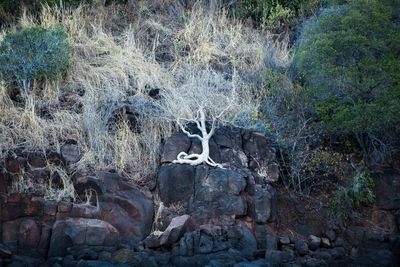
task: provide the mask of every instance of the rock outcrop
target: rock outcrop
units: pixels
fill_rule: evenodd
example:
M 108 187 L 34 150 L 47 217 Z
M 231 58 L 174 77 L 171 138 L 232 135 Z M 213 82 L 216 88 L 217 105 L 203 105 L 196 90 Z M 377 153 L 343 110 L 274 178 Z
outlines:
M 82 194 L 91 189 L 94 193 L 93 202 L 79 204 L 68 201 L 49 201 L 38 195 L 32 194 L 13 194 L 0 198 L 0 224 L 1 242 L 14 254 L 32 257 L 43 258 L 68 255 L 68 247 L 118 247 L 123 244 L 133 247 L 150 234 L 153 217 L 153 202 L 151 198 L 136 187 L 125 181 L 116 174 L 104 172 L 97 172 L 89 174 L 76 175 L 73 179 L 77 193 L 83 198 Z
M 145 188 L 132 185 L 115 173 L 98 171 L 77 171 L 70 175 L 78 199 L 85 200 L 79 202 L 68 198 L 58 201 L 47 200 L 39 193 L 9 193 L 11 182 L 20 176 L 30 182 L 47 183 L 52 178 L 53 185 L 63 189 L 63 184 L 60 175 L 49 169 L 49 163 L 68 172 L 80 158 L 78 145 L 74 139 L 68 140 L 59 151 L 17 153 L 8 155 L 0 167 L 0 223 L 0 266 L 226 266 L 333 266 L 342 265 L 365 266 L 395 266 L 400 260 L 400 237 L 398 233 L 398 173 L 386 172 L 375 175 L 377 202 L 376 217 L 390 221 L 392 234 L 378 229 L 362 227 L 358 224 L 346 226 L 325 221 L 307 218 L 307 207 L 278 190 L 279 171 L 271 141 L 261 133 L 226 127 L 218 129 L 210 141 L 210 155 L 213 160 L 222 164 L 224 168 L 213 168 L 206 165 L 193 166 L 172 164 L 180 152 L 201 153 L 201 144 L 179 132 L 166 140 L 161 157 L 161 165 L 152 192 Z M 281 229 L 283 221 L 287 222 L 286 229 Z

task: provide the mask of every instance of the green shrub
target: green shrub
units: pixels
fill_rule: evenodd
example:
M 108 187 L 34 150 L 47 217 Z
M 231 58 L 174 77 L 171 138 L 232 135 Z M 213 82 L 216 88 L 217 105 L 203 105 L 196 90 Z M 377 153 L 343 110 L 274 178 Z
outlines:
M 272 7 L 269 15 L 266 21 L 265 22 L 265 26 L 270 29 L 281 29 L 283 28 L 292 26 L 293 22 L 294 22 L 295 14 L 293 10 L 289 8 L 281 6 L 280 4 L 275 5 L 277 6 Z
M 358 171 L 354 177 L 352 178 L 347 186 L 336 191 L 330 199 L 330 203 L 331 213 L 335 215 L 344 217 L 346 219 L 348 218 L 351 211 L 355 209 L 359 209 L 361 205 L 365 205 L 372 204 L 375 200 L 375 196 L 373 192 L 374 183 L 372 178 L 367 170 L 365 169 L 361 171 Z
M 314 118 L 319 124 L 324 132 L 338 136 L 343 135 L 356 137 L 365 155 L 378 148 L 388 152 L 388 144 L 398 138 L 400 131 L 400 27 L 398 17 L 396 13 L 400 5 L 398 1 L 362 0 L 354 0 L 342 5 L 334 5 L 321 10 L 319 16 L 310 19 L 304 26 L 294 62 L 297 69 L 297 74 L 308 89 L 308 98 L 315 108 L 315 114 Z
M 311 15 L 320 5 L 320 0 L 241 0 L 232 5 L 230 8 L 234 16 L 242 20 L 251 19 L 258 25 L 264 26 L 272 30 L 294 27 L 296 20 L 302 17 Z
M 60 27 L 52 28 L 31 27 L 18 32 L 7 34 L 0 44 L 0 74 L 3 79 L 11 85 L 16 85 L 20 89 L 21 97 L 25 96 L 29 93 L 33 79 L 38 80 L 48 79 L 49 80 L 56 79 L 67 68 L 69 61 L 69 53 L 71 50 L 71 46 L 68 42 L 66 33 Z

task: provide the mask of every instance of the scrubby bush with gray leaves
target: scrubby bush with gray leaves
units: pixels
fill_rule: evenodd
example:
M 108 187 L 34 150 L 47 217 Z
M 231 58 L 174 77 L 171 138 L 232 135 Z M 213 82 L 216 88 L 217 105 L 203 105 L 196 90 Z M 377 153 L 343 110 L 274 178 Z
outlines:
M 66 69 L 69 63 L 69 55 L 71 50 L 71 46 L 67 39 L 67 35 L 61 27 L 48 28 L 38 27 L 31 27 L 20 31 L 7 34 L 0 44 L 0 74 L 3 80 L 7 82 L 13 90 L 20 90 L 21 97 L 25 97 L 30 92 L 33 80 L 53 80 L 60 76 Z

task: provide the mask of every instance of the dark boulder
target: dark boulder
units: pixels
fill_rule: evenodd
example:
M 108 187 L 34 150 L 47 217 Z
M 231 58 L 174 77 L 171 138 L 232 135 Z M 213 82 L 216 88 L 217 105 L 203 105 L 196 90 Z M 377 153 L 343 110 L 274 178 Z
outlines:
M 10 258 L 12 255 L 12 253 L 10 249 L 5 245 L 1 243 L 0 244 L 0 258 Z
M 73 144 L 64 144 L 60 149 L 60 155 L 63 162 L 67 165 L 75 163 L 79 161 L 80 159 L 80 154 L 78 146 Z
M 30 166 L 34 168 L 42 168 L 46 166 L 46 158 L 44 153 L 40 152 L 29 152 L 27 157 L 27 161 Z
M 186 134 L 182 133 L 178 133 L 168 138 L 163 148 L 163 150 L 161 158 L 161 163 L 170 163 L 175 160 L 176 160 L 179 153 L 183 152 L 187 153 L 189 150 L 191 146 L 191 142 L 189 138 Z
M 98 253 L 93 250 L 92 250 L 88 248 L 85 248 L 79 251 L 79 255 L 77 255 L 77 260 L 79 261 L 83 259 L 84 260 L 94 260 L 98 259 Z
M 274 160 L 275 158 L 275 151 L 271 148 L 271 144 L 270 140 L 263 134 L 264 133 L 251 131 L 252 132 L 246 132 L 243 136 L 243 149 L 248 156 L 257 160 L 262 160 L 266 162 L 270 162 Z
M 54 151 L 49 151 L 46 156 L 47 160 L 48 163 L 58 166 L 62 163 L 61 155 L 58 153 Z
M 266 251 L 265 256 L 265 260 L 270 264 L 273 266 L 278 266 L 282 264 L 283 262 L 283 252 L 281 251 L 269 249 L 269 250 Z
M 266 223 L 272 221 L 276 218 L 277 202 L 277 195 L 275 189 L 269 185 L 263 186 L 256 184 L 254 187 L 254 192 L 253 196 L 249 196 L 249 213 L 255 222 L 261 224 Z
M 376 198 L 376 204 L 379 208 L 387 210 L 396 210 L 400 209 L 400 173 L 393 170 L 389 170 L 382 173 L 377 173 L 373 174 L 375 186 L 374 191 Z
M 199 179 L 195 194 L 195 201 L 205 204 L 205 207 L 215 202 L 226 214 L 245 215 L 247 212 L 247 205 L 245 199 L 239 194 L 246 188 L 246 181 L 243 176 L 231 170 L 218 168 L 210 170 L 206 176 Z M 200 205 L 198 202 L 196 205 Z
M 162 166 L 159 172 L 157 181 L 158 187 L 158 193 L 161 200 L 166 206 L 171 204 L 180 202 L 185 205 L 188 205 L 190 200 L 193 197 L 194 189 L 195 169 L 190 166 L 178 164 L 167 166 Z
M 370 251 L 367 255 L 356 260 L 356 262 L 365 263 L 370 266 L 395 266 L 395 264 L 393 254 L 390 250 L 385 249 L 381 249 L 379 250 L 374 250 Z
M 312 250 L 316 250 L 320 245 L 321 243 L 321 238 L 318 237 L 313 235 L 310 235 L 308 239 L 309 244 L 309 248 Z
M 342 247 L 335 247 L 337 248 L 332 248 L 330 251 L 331 256 L 335 259 L 339 259 L 344 257 L 346 254 L 346 252 L 344 248 Z
M 213 134 L 213 138 L 218 146 L 221 148 L 240 149 L 242 148 L 242 130 L 243 129 L 226 126 L 224 126 L 217 129 L 216 130 L 214 136 Z
M 235 248 L 239 250 L 246 258 L 251 259 L 253 258 L 254 253 L 257 249 L 257 241 L 254 235 L 249 228 L 243 225 L 244 226 L 240 227 L 242 234 L 239 241 L 236 245 Z
M 41 230 L 40 228 L 34 220 L 27 218 L 22 220 L 19 226 L 18 235 L 18 244 L 20 248 L 36 248 L 40 245 L 39 244 L 41 236 Z
M 354 226 L 347 228 L 344 233 L 345 240 L 350 243 L 353 247 L 358 247 L 363 241 L 365 233 L 365 231 L 363 228 L 355 226 Z
M 290 244 L 290 240 L 289 236 L 283 236 L 285 237 L 281 237 L 279 240 L 280 244 L 285 245 L 286 245 Z
M 5 160 L 5 168 L 8 172 L 13 173 L 18 173 L 22 170 L 27 167 L 27 161 L 25 158 L 15 155 L 8 155 Z
M 279 178 L 279 169 L 276 163 L 276 150 L 272 147 L 270 139 L 260 132 L 250 131 L 243 134 L 243 149 L 249 159 L 249 168 L 260 173 L 264 176 L 265 180 L 271 182 L 277 182 Z
M 188 215 L 184 215 L 177 217 L 173 218 L 171 222 L 160 238 L 160 245 L 165 246 L 169 246 L 173 244 L 179 240 L 188 229 L 190 221 L 190 216 Z
M 205 254 L 211 253 L 213 251 L 213 247 L 214 245 L 212 236 L 208 235 L 208 234 L 203 232 L 203 233 L 200 234 L 200 236 L 198 250 L 200 253 Z
M 221 162 L 223 163 L 235 166 L 238 166 L 246 168 L 248 167 L 248 159 L 245 153 L 240 149 L 232 149 L 222 148 L 221 150 L 220 148 Z
M 146 248 L 157 248 L 161 246 L 159 236 L 153 236 L 152 235 L 148 236 L 144 241 L 144 245 L 145 243 Z
M 98 196 L 98 203 L 94 203 L 96 206 L 74 206 L 69 213 L 74 217 L 81 217 L 98 219 L 106 221 L 115 227 L 121 234 L 121 242 L 128 243 L 133 246 L 146 237 L 150 233 L 152 224 L 154 207 L 152 199 L 144 194 L 135 186 L 127 182 L 123 181 L 121 177 L 116 174 L 105 172 L 97 172 L 90 176 L 78 176 L 73 179 L 77 191 L 83 193 L 82 191 L 91 189 L 95 191 L 95 196 Z
M 107 222 L 95 219 L 74 218 L 70 218 L 66 220 L 57 221 L 53 226 L 49 252 L 49 257 L 60 256 L 65 256 L 67 252 L 66 249 L 72 246 L 113 246 L 117 245 L 120 239 L 120 234 L 117 229 Z
M 212 160 L 217 163 L 221 163 L 221 156 L 220 151 L 218 146 L 215 142 L 214 139 L 211 138 L 209 141 L 209 155 Z M 189 150 L 188 154 L 201 154 L 202 152 L 202 145 L 200 140 L 198 139 L 193 139 L 192 142 L 191 146 Z
M 308 247 L 307 243 L 303 240 L 298 240 L 295 244 L 295 248 L 297 252 L 300 256 L 304 256 L 304 255 L 308 254 Z

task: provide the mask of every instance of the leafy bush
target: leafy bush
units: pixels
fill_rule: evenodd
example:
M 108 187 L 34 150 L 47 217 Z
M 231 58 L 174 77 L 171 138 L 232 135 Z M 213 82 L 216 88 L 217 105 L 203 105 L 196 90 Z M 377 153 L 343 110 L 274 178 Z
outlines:
M 337 174 L 342 175 L 343 171 L 342 165 L 343 155 L 334 152 L 326 147 L 322 147 L 318 133 L 312 128 L 307 110 L 303 100 L 304 96 L 304 89 L 298 84 L 293 84 L 291 80 L 284 74 L 270 68 L 265 73 L 261 90 L 257 93 L 257 97 L 262 104 L 258 115 L 256 116 L 265 122 L 267 131 L 272 137 L 277 145 L 278 156 L 280 167 L 282 180 L 285 186 L 300 192 L 308 193 L 324 184 L 327 177 L 335 176 Z
M 346 220 L 349 216 L 349 213 L 354 209 L 359 209 L 361 205 L 365 205 L 372 204 L 375 200 L 375 196 L 372 190 L 374 186 L 373 180 L 368 171 L 369 170 L 363 169 L 365 170 L 359 170 L 353 178 L 352 178 L 347 186 L 336 191 L 333 196 L 330 200 L 330 204 L 331 212 L 336 215 L 343 216 Z
M 308 99 L 315 107 L 314 119 L 318 122 L 323 131 L 337 136 L 344 135 L 356 137 L 365 156 L 378 149 L 382 152 L 389 153 L 391 148 L 386 145 L 398 138 L 400 130 L 400 27 L 396 11 L 400 6 L 398 1 L 360 0 L 354 0 L 342 5 L 334 5 L 324 9 L 320 12 L 319 16 L 311 18 L 304 27 L 295 60 L 298 78 L 302 80 L 308 89 Z
M 289 8 L 281 6 L 280 4 L 276 4 L 278 5 L 272 7 L 269 15 L 264 25 L 271 29 L 276 28 L 283 28 L 292 26 L 295 15 L 293 10 Z
M 295 27 L 294 21 L 303 16 L 309 16 L 317 9 L 320 4 L 320 0 L 254 0 L 240 0 L 231 6 L 231 10 L 234 16 L 240 19 L 252 19 L 257 25 L 261 25 L 274 30 L 292 27 Z
M 71 50 L 71 46 L 68 42 L 66 33 L 59 27 L 52 28 L 32 27 L 18 32 L 7 34 L 0 44 L 0 73 L 2 78 L 11 85 L 16 84 L 20 90 L 21 96 L 25 96 L 29 93 L 33 79 L 39 80 L 46 79 L 50 80 L 55 79 L 67 68 L 69 61 L 69 53 Z

